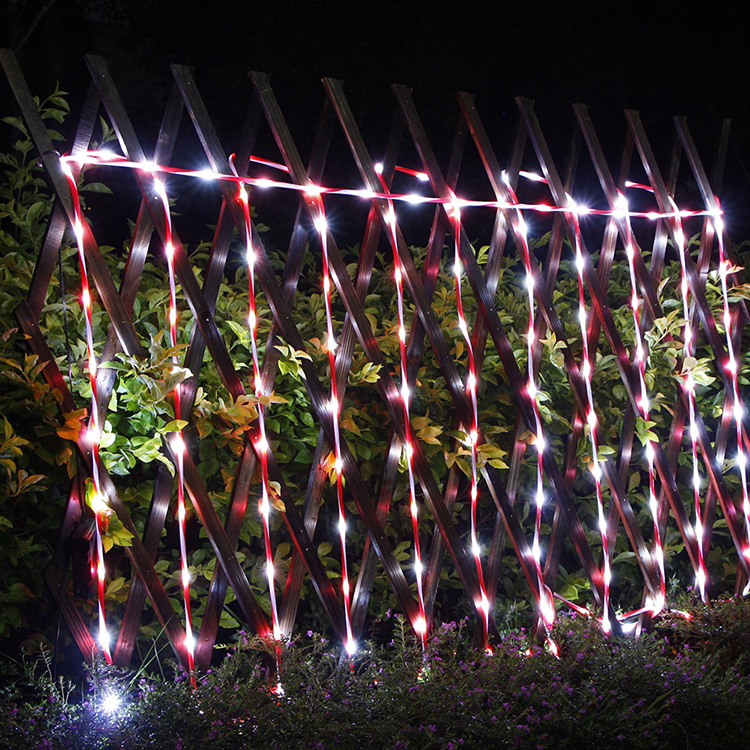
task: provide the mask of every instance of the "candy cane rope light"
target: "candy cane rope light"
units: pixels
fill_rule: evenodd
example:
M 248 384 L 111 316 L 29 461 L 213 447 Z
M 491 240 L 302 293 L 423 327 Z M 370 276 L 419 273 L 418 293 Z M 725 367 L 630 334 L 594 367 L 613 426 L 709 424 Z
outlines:
M 257 330 L 258 326 L 255 293 L 255 269 L 256 253 L 252 237 L 250 208 L 246 186 L 238 184 L 239 201 L 243 210 L 249 297 L 247 323 L 250 332 L 254 391 L 257 400 L 258 432 L 254 445 L 261 466 L 261 498 L 259 504 L 259 511 L 262 518 L 266 559 L 266 573 L 272 612 L 272 623 L 274 639 L 279 640 L 281 636 L 275 587 L 275 573 L 273 552 L 270 533 L 270 488 L 268 470 L 268 454 L 269 446 L 266 433 L 265 406 L 262 399 L 266 395 L 262 379 L 258 351 Z M 233 171 L 235 165 L 230 161 Z
M 427 635 L 427 625 L 424 600 L 423 581 L 423 564 L 419 534 L 419 511 L 417 503 L 413 461 L 413 443 L 415 439 L 411 426 L 410 415 L 411 390 L 409 381 L 407 365 L 407 333 L 405 325 L 404 305 L 403 270 L 398 250 L 397 227 L 393 201 L 389 200 L 386 218 L 394 259 L 394 278 L 397 294 L 398 332 L 400 359 L 400 387 L 399 392 L 403 414 L 404 428 L 404 450 L 406 459 L 409 493 L 409 508 L 412 525 L 414 556 L 414 568 L 417 586 L 418 604 L 418 617 L 412 625 L 424 648 Z M 377 165 L 376 170 L 385 192 L 387 188 L 382 176 L 382 165 Z
M 683 377 L 683 387 L 688 400 L 689 412 L 689 424 L 693 477 L 693 489 L 695 512 L 695 532 L 697 540 L 698 566 L 696 573 L 696 581 L 702 601 L 706 602 L 706 588 L 708 579 L 703 550 L 704 532 L 701 503 L 701 481 L 699 466 L 697 442 L 698 438 L 698 429 L 696 420 L 695 383 L 692 372 L 686 371 Z M 684 351 L 683 362 L 687 362 L 688 358 L 692 357 L 696 349 L 696 332 L 691 325 L 690 292 L 686 262 L 686 244 L 681 217 L 675 216 L 673 220 L 675 241 L 678 250 L 681 270 L 681 291 L 683 307 L 683 314 L 685 321 L 683 332 Z M 675 209 L 674 202 L 670 197 L 670 203 Z
M 688 402 L 689 422 L 689 434 L 691 443 L 692 477 L 695 517 L 694 530 L 697 542 L 696 583 L 702 601 L 706 602 L 706 589 L 708 578 L 703 549 L 704 533 L 700 493 L 701 489 L 697 443 L 698 439 L 698 430 L 696 416 L 695 391 L 695 382 L 692 372 L 685 371 L 682 378 L 682 388 Z M 681 271 L 681 282 L 680 286 L 682 301 L 684 322 L 683 333 L 683 363 L 694 355 L 696 344 L 696 333 L 691 325 L 690 290 L 687 267 L 687 252 L 682 219 L 689 214 L 679 210 L 670 195 L 669 200 L 672 211 L 668 215 L 658 216 L 652 213 L 651 218 L 666 218 L 672 223 L 673 235 L 678 252 Z M 653 194 L 654 190 L 650 186 L 626 181 L 626 187 L 637 188 Z M 713 214 L 708 210 L 707 215 Z
M 91 449 L 91 468 L 93 488 L 90 504 L 95 516 L 95 543 L 96 551 L 94 569 L 97 582 L 98 617 L 98 642 L 107 663 L 111 663 L 110 638 L 106 625 L 105 602 L 105 588 L 106 572 L 102 537 L 110 511 L 102 491 L 100 472 L 100 456 L 101 426 L 97 387 L 97 363 L 93 337 L 91 288 L 89 283 L 84 246 L 84 221 L 79 194 L 74 175 L 68 160 L 62 159 L 61 166 L 70 188 L 73 210 L 73 230 L 78 252 L 81 282 L 81 302 L 84 312 L 86 342 L 87 346 L 87 367 L 92 394 L 91 399 L 91 414 L 86 436 Z
M 189 672 L 194 683 L 194 664 L 195 642 L 192 629 L 190 594 L 191 575 L 189 569 L 186 536 L 186 517 L 184 463 L 186 447 L 181 429 L 176 432 L 170 442 L 177 466 L 177 515 L 179 535 L 181 582 L 185 622 L 185 643 Z M 165 231 L 164 244 L 168 270 L 170 299 L 168 314 L 170 345 L 174 348 L 178 345 L 177 330 L 177 302 L 174 257 L 175 250 L 170 207 L 165 185 L 161 179 L 154 177 L 154 186 L 157 196 L 161 201 L 165 223 Z M 178 383 L 173 390 L 174 414 L 176 420 L 182 420 L 181 395 L 181 387 Z M 179 367 L 179 360 L 176 353 L 173 357 L 173 367 Z
M 557 654 L 557 647 L 549 636 L 549 632 L 555 620 L 555 610 L 551 592 L 544 579 L 541 563 L 541 534 L 542 510 L 545 502 L 544 479 L 544 463 L 543 458 L 546 442 L 544 430 L 538 403 L 540 389 L 538 377 L 534 364 L 534 351 L 536 340 L 535 293 L 535 280 L 532 271 L 532 257 L 528 239 L 528 228 L 520 209 L 515 210 L 516 221 L 515 225 L 520 243 L 522 259 L 526 275 L 526 286 L 528 298 L 527 361 L 528 380 L 526 390 L 534 415 L 537 456 L 535 503 L 536 507 L 534 535 L 532 547 L 532 553 L 537 577 L 539 608 L 543 623 L 548 635 L 548 642 L 553 652 Z M 512 201 L 517 204 L 517 197 L 506 172 L 502 176 Z
M 628 201 L 623 193 L 618 190 L 617 205 L 625 224 L 625 247 L 631 285 L 631 302 L 635 339 L 635 347 L 634 354 L 639 380 L 640 395 L 638 399 L 638 404 L 641 416 L 645 421 L 649 421 L 649 396 L 646 381 L 647 356 L 641 322 L 641 312 L 642 301 L 639 295 L 634 262 L 637 249 L 630 222 Z M 656 494 L 654 441 L 647 437 L 645 448 L 648 471 L 649 495 L 649 510 L 652 518 L 654 537 L 654 552 L 660 576 L 658 601 L 652 602 L 652 614 L 657 615 L 664 607 L 666 600 L 666 582 L 664 549 L 658 519 L 658 503 Z
M 327 239 L 328 227 L 323 199 L 318 188 L 311 184 L 305 189 L 308 195 L 316 198 L 317 212 L 313 223 L 320 237 L 322 255 L 324 300 L 327 332 L 326 347 L 328 355 L 330 372 L 330 389 L 329 408 L 334 436 L 334 465 L 338 510 L 338 527 L 341 557 L 342 588 L 347 639 L 345 649 L 350 656 L 356 652 L 356 643 L 353 633 L 351 619 L 351 589 L 348 571 L 346 538 L 347 534 L 346 509 L 344 504 L 342 475 L 343 467 L 339 420 L 342 405 L 339 400 L 335 363 L 335 353 L 337 343 L 334 332 L 331 297 L 332 291 Z
M 727 277 L 732 271 L 730 261 L 726 258 L 724 242 L 724 224 L 719 207 L 718 198 L 715 197 L 717 208 L 712 214 L 712 221 L 718 240 L 719 262 L 719 276 L 722 290 L 723 318 L 728 357 L 725 366 L 731 382 L 733 403 L 732 414 L 736 426 L 737 460 L 741 481 L 743 502 L 742 507 L 747 540 L 743 552 L 746 559 L 750 560 L 750 499 L 748 495 L 747 470 L 748 459 L 745 449 L 745 432 L 743 422 L 745 408 L 740 395 L 738 382 L 739 366 L 735 353 L 731 334 L 732 318 L 729 302 Z M 750 578 L 743 591 L 744 596 L 750 593 Z
M 471 503 L 470 521 L 471 549 L 477 573 L 480 592 L 480 601 L 477 606 L 482 614 L 484 642 L 488 643 L 490 603 L 487 595 L 477 531 L 478 487 L 478 471 L 477 466 L 479 434 L 477 393 L 478 380 L 476 366 L 476 359 L 472 340 L 465 316 L 462 297 L 462 285 L 463 267 L 461 259 L 461 244 L 460 239 L 462 230 L 461 201 L 454 195 L 448 213 L 453 224 L 454 246 L 454 256 L 453 265 L 458 326 L 466 344 L 468 361 L 465 389 L 472 406 L 471 423 L 467 434 L 471 455 L 470 499 Z
M 568 214 L 572 221 L 575 250 L 575 264 L 578 282 L 578 300 L 579 304 L 578 317 L 582 343 L 582 365 L 580 370 L 585 386 L 587 401 L 586 420 L 589 430 L 589 437 L 592 454 L 592 462 L 591 474 L 594 479 L 599 531 L 602 544 L 603 572 L 603 606 L 602 627 L 607 634 L 611 629 L 609 614 L 611 571 L 607 525 L 604 509 L 601 480 L 602 474 L 598 453 L 597 418 L 592 386 L 593 370 L 587 332 L 587 317 L 585 295 L 583 243 L 580 225 L 580 215 L 588 213 L 588 209 L 577 204 L 571 196 L 566 194 L 568 205 Z

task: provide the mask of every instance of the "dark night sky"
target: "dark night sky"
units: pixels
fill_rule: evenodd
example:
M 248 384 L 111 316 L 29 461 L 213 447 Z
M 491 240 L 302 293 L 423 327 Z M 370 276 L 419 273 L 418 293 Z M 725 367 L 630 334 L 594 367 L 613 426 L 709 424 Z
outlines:
M 15 48 L 34 92 L 47 92 L 57 79 L 79 102 L 86 89 L 83 53 L 94 52 L 107 57 L 133 120 L 153 139 L 170 81 L 168 62 L 192 64 L 198 84 L 218 127 L 235 138 L 252 89 L 245 73 L 252 69 L 268 72 L 287 119 L 309 137 L 323 98 L 321 76 L 344 78 L 353 109 L 370 143 L 375 130 L 386 134 L 395 105 L 388 86 L 395 82 L 409 84 L 431 137 L 448 139 L 458 115 L 452 92 L 465 90 L 477 93 L 477 106 L 490 132 L 508 130 L 517 117 L 513 97 L 520 94 L 534 98 L 546 132 L 570 132 L 573 120 L 569 104 L 577 100 L 589 104 L 596 123 L 619 145 L 624 128 L 623 107 L 640 109 L 646 122 L 660 122 L 669 134 L 671 114 L 688 114 L 697 133 L 706 132 L 708 159 L 720 117 L 734 117 L 733 153 L 740 177 L 750 186 L 743 158 L 750 150 L 750 56 L 747 50 L 750 3 L 718 1 L 699 5 L 688 0 L 539 2 L 476 1 L 447 4 L 423 0 L 363 0 L 359 2 L 279 0 L 4 0 L 0 9 L 0 44 Z M 0 110 L 13 110 L 7 84 L 0 80 Z

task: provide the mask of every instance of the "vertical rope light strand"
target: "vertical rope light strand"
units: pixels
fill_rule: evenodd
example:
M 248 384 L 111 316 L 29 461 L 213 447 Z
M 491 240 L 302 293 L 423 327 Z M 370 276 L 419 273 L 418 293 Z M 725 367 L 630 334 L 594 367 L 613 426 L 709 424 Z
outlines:
M 575 264 L 577 273 L 579 305 L 578 318 L 583 350 L 581 372 L 584 381 L 587 399 L 586 423 L 589 429 L 589 437 L 592 454 L 592 464 L 591 473 L 594 478 L 598 518 L 598 525 L 602 546 L 603 568 L 603 608 L 602 627 L 605 633 L 609 633 L 611 629 L 609 614 L 611 571 L 607 525 L 602 494 L 602 471 L 598 456 L 598 440 L 597 431 L 598 419 L 596 413 L 592 387 L 593 369 L 587 333 L 587 316 L 584 290 L 585 286 L 583 274 L 585 262 L 582 249 L 583 244 L 579 219 L 581 214 L 586 212 L 585 208 L 578 206 L 572 197 L 567 195 L 569 214 L 574 228 Z
M 490 604 L 487 594 L 477 530 L 478 490 L 478 473 L 477 466 L 479 434 L 477 392 L 477 375 L 475 354 L 464 311 L 462 296 L 462 281 L 463 269 L 460 250 L 460 240 L 462 228 L 461 201 L 453 195 L 453 203 L 449 205 L 449 214 L 453 223 L 454 245 L 454 260 L 453 265 L 458 326 L 466 344 L 468 361 L 465 389 L 471 403 L 472 413 L 468 433 L 468 438 L 471 456 L 470 498 L 471 502 L 470 525 L 471 552 L 475 563 L 481 596 L 478 608 L 482 614 L 483 633 L 486 649 L 488 647 Z
M 357 648 L 353 633 L 351 619 L 351 589 L 348 571 L 347 556 L 347 535 L 346 512 L 343 495 L 343 462 L 342 458 L 339 420 L 341 408 L 339 400 L 335 364 L 335 352 L 337 345 L 334 333 L 331 298 L 332 289 L 327 242 L 328 225 L 326 219 L 324 203 L 319 191 L 313 184 L 307 189 L 308 195 L 315 196 L 318 209 L 314 224 L 320 238 L 322 253 L 324 299 L 327 331 L 326 347 L 328 354 L 330 373 L 330 395 L 329 406 L 334 436 L 334 467 L 338 508 L 338 526 L 341 556 L 342 588 L 347 639 L 345 649 L 350 656 L 354 654 Z
M 732 387 L 733 408 L 732 413 L 736 428 L 737 456 L 736 460 L 740 475 L 743 501 L 742 506 L 746 535 L 746 542 L 742 554 L 750 561 L 750 499 L 748 493 L 747 470 L 747 455 L 745 449 L 745 432 L 743 422 L 745 408 L 739 390 L 739 364 L 736 357 L 732 340 L 732 316 L 729 304 L 729 296 L 727 278 L 732 271 L 731 262 L 726 258 L 724 242 L 724 225 L 717 196 L 715 199 L 717 207 L 711 218 L 718 238 L 719 262 L 719 276 L 721 284 L 723 307 L 723 321 L 728 355 L 725 368 L 729 375 Z M 750 578 L 743 591 L 743 595 L 750 593 Z
M 187 654 L 188 668 L 195 687 L 194 663 L 195 643 L 192 626 L 190 595 L 190 586 L 191 580 L 189 568 L 186 538 L 186 514 L 184 472 L 184 456 L 186 449 L 182 430 L 178 430 L 170 441 L 177 464 L 177 512 L 180 553 L 181 581 L 185 622 L 185 645 Z M 165 251 L 168 269 L 170 300 L 168 313 L 170 340 L 171 347 L 177 347 L 177 304 L 174 256 L 175 251 L 170 207 L 165 185 L 161 179 L 154 177 L 154 186 L 156 193 L 162 204 L 165 222 Z M 181 397 L 181 387 L 179 383 L 173 390 L 174 414 L 176 420 L 182 420 Z M 172 360 L 175 367 L 179 367 L 179 359 L 175 353 Z
M 535 502 L 536 507 L 534 535 L 532 549 L 539 593 L 538 598 L 539 609 L 548 638 L 549 646 L 553 653 L 558 654 L 557 646 L 549 636 L 549 632 L 555 621 L 555 612 L 552 594 L 544 579 L 541 563 L 541 534 L 542 510 L 545 502 L 544 479 L 544 463 L 543 459 L 546 443 L 542 419 L 538 404 L 539 382 L 534 366 L 534 356 L 536 319 L 535 314 L 535 280 L 532 271 L 532 257 L 528 239 L 528 229 L 521 210 L 515 208 L 517 235 L 520 241 L 522 259 L 526 275 L 526 286 L 528 297 L 527 364 L 527 392 L 534 414 L 537 455 L 537 464 Z M 502 176 L 512 202 L 518 204 L 517 196 L 510 183 L 507 173 L 503 172 Z
M 74 214 L 73 230 L 78 252 L 81 282 L 81 302 L 84 312 L 86 342 L 87 346 L 87 367 L 92 394 L 91 399 L 91 413 L 86 436 L 91 449 L 91 461 L 93 492 L 90 503 L 95 517 L 95 541 L 96 553 L 94 570 L 97 582 L 98 622 L 98 642 L 107 663 L 112 663 L 110 647 L 110 637 L 106 626 L 105 595 L 106 572 L 102 537 L 107 523 L 106 519 L 110 511 L 101 488 L 101 479 L 99 474 L 101 429 L 96 377 L 97 365 L 93 336 L 91 288 L 89 282 L 84 247 L 84 220 L 75 178 L 68 162 L 63 159 L 61 166 L 70 188 Z
M 275 587 L 275 574 L 274 559 L 270 531 L 270 499 L 271 495 L 268 472 L 268 454 L 269 446 L 266 433 L 265 406 L 262 400 L 265 395 L 264 385 L 262 381 L 258 351 L 257 334 L 257 310 L 255 296 L 255 268 L 256 254 L 251 233 L 251 222 L 250 209 L 247 191 L 243 184 L 238 184 L 239 198 L 244 217 L 245 240 L 249 295 L 247 324 L 250 332 L 254 391 L 257 402 L 256 407 L 258 415 L 258 434 L 254 444 L 261 468 L 261 498 L 259 504 L 259 512 L 262 519 L 266 559 L 265 569 L 272 612 L 273 638 L 278 641 L 281 636 Z
M 690 435 L 693 479 L 692 477 L 695 514 L 694 526 L 697 542 L 697 561 L 696 582 L 702 602 L 706 602 L 708 577 L 703 550 L 704 532 L 701 501 L 701 479 L 699 471 L 698 449 L 697 445 L 698 429 L 696 420 L 695 381 L 692 372 L 686 368 L 683 377 L 683 388 L 688 401 L 689 413 L 689 431 Z M 670 196 L 670 203 L 675 212 L 673 218 L 674 236 L 678 251 L 681 269 L 681 293 L 685 323 L 683 331 L 684 353 L 683 366 L 692 358 L 696 349 L 696 332 L 691 325 L 690 292 L 686 262 L 687 256 L 686 244 L 681 217 L 678 209 Z
M 423 587 L 423 564 L 419 534 L 419 511 L 417 503 L 413 461 L 413 443 L 415 439 L 411 426 L 410 413 L 411 392 L 407 367 L 407 333 L 405 325 L 403 277 L 403 269 L 399 255 L 396 228 L 396 219 L 392 200 L 388 200 L 388 210 L 386 217 L 394 259 L 394 278 L 397 294 L 398 332 L 400 359 L 400 394 L 403 413 L 405 435 L 404 448 L 406 459 L 409 493 L 409 507 L 412 524 L 414 559 L 414 569 L 417 587 L 418 603 L 418 616 L 412 626 L 419 637 L 424 649 L 428 632 Z M 388 190 L 379 170 L 378 172 L 384 191 Z
M 618 190 L 617 209 L 625 224 L 626 235 L 625 246 L 631 284 L 631 301 L 635 338 L 635 349 L 634 353 L 639 379 L 640 396 L 638 402 L 642 418 L 648 422 L 650 404 L 646 380 L 646 372 L 647 356 L 641 322 L 641 311 L 642 302 L 638 290 L 634 261 L 637 250 L 630 221 L 628 201 L 623 193 Z M 661 612 L 666 602 L 666 582 L 664 549 L 658 519 L 658 506 L 656 490 L 654 458 L 654 441 L 648 438 L 645 447 L 648 470 L 649 492 L 649 509 L 652 519 L 654 538 L 654 555 L 656 559 L 660 576 L 658 600 L 651 604 L 652 614 L 655 616 Z

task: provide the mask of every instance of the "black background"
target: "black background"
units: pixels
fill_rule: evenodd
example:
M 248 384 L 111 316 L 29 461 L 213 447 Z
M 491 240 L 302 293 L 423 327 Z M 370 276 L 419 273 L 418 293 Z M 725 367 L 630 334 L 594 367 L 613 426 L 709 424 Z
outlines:
M 672 114 L 687 114 L 703 158 L 709 164 L 721 117 L 733 117 L 733 135 L 724 194 L 733 194 L 734 227 L 744 227 L 744 194 L 750 192 L 746 158 L 750 141 L 748 3 L 634 2 L 427 2 L 423 0 L 342 1 L 259 0 L 4 0 L 1 45 L 15 49 L 33 92 L 46 95 L 57 80 L 69 92 L 74 107 L 82 101 L 87 85 L 84 53 L 104 54 L 145 145 L 153 144 L 171 79 L 168 64 L 175 62 L 193 65 L 198 85 L 227 149 L 233 149 L 251 93 L 247 70 L 267 72 L 304 156 L 323 100 L 322 75 L 342 78 L 356 116 L 374 152 L 385 142 L 395 105 L 389 86 L 401 82 L 413 87 L 415 101 L 439 153 L 449 141 L 458 113 L 453 94 L 457 89 L 476 93 L 478 109 L 491 135 L 506 136 L 517 118 L 514 95 L 534 97 L 548 139 L 567 143 L 573 124 L 570 102 L 587 102 L 613 167 L 617 162 L 625 126 L 622 109 L 640 109 L 659 160 L 667 159 Z M 7 83 L 0 79 L 0 109 L 3 114 L 16 111 Z M 2 143 L 10 137 L 8 127 L 2 126 Z

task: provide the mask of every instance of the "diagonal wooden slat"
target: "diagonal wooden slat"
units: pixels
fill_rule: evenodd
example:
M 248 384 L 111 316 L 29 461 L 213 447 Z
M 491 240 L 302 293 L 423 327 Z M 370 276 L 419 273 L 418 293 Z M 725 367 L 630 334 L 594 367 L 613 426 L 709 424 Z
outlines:
M 463 226 L 456 237 L 478 310 L 470 335 L 480 378 L 487 336 L 500 358 L 518 413 L 508 475 L 486 466 L 482 483 L 492 501 L 483 521 L 495 520 L 486 568 L 489 595 L 494 600 L 507 540 L 512 546 L 534 597 L 539 595 L 534 562 L 519 514 L 526 495 L 523 430 L 533 424 L 525 383 L 494 302 L 505 257 L 519 240 L 516 212 L 503 209 L 508 196 L 498 179 L 501 167 L 470 96 L 459 95 L 461 115 L 450 163 L 444 177 L 407 89 L 394 86 L 398 106 L 381 182 L 339 82 L 325 79 L 327 124 L 319 130 L 309 166 L 305 168 L 265 75 L 253 73 L 256 114 L 263 113 L 294 185 L 321 184 L 335 117 L 354 161 L 359 181 L 372 196 L 354 279 L 330 233 L 327 238 L 334 284 L 346 312 L 333 374 L 343 395 L 357 341 L 372 363 L 381 365 L 380 394 L 390 414 L 386 454 L 376 497 L 364 481 L 347 442 L 342 447 L 347 496 L 353 499 L 367 533 L 352 611 L 358 639 L 364 631 L 378 560 L 403 611 L 414 622 L 417 611 L 407 576 L 395 557 L 387 531 L 406 426 L 391 371 L 363 309 L 391 195 L 390 180 L 401 151 L 400 128 L 403 122 L 437 200 L 424 267 L 418 274 L 401 225 L 388 238 L 389 251 L 401 261 L 415 316 L 409 327 L 407 381 L 414 384 L 425 355 L 436 360 L 449 397 L 453 427 L 469 424 L 471 408 L 459 366 L 451 355 L 433 305 L 446 237 L 455 232 L 446 207 L 460 181 L 465 134 L 470 132 L 496 200 L 488 263 L 481 270 Z M 636 146 L 661 214 L 670 211 L 684 153 L 708 212 L 719 208 L 684 119 L 675 120 L 677 132 L 664 181 L 637 114 L 629 111 L 619 184 L 613 179 L 586 107 L 577 104 L 575 138 L 582 134 L 611 216 L 585 228 L 586 243 L 601 250 L 595 263 L 587 252 L 584 271 L 593 310 L 586 333 L 590 351 L 611 349 L 627 394 L 617 458 L 603 464 L 612 495 L 606 530 L 610 551 L 623 528 L 643 574 L 645 605 L 657 590 L 656 567 L 625 489 L 639 459 L 635 443 L 637 378 L 611 310 L 611 278 L 627 228 L 613 212 Z M 207 352 L 232 399 L 246 392 L 215 319 L 233 230 L 249 231 L 258 249 L 257 278 L 273 315 L 261 376 L 268 392 L 276 379 L 279 339 L 304 352 L 304 344 L 292 312 L 311 220 L 318 216 L 319 198 L 302 192 L 280 283 L 251 220 L 249 228 L 236 204 L 237 187 L 227 180 L 217 181 L 223 200 L 203 284 L 175 234 L 177 275 L 195 324 L 184 363 L 194 372 L 183 393 L 188 414 Z M 313 544 L 326 481 L 322 463 L 330 449 L 333 426 L 325 388 L 311 362 L 302 361 L 307 391 L 320 432 L 303 506 L 299 508 L 271 451 L 268 476 L 279 484 L 286 511 L 281 515 L 294 548 L 280 612 L 283 633 L 291 633 L 307 575 L 337 636 L 345 633 L 342 607 Z M 221 522 L 194 463 L 187 459 L 187 489 L 217 559 L 198 645 L 198 666 L 209 665 L 227 587 L 234 589 L 244 617 L 258 633 L 268 634 L 268 624 L 236 555 L 239 533 L 248 512 L 256 461 L 253 449 L 257 426 L 251 426 L 237 463 L 227 517 Z M 13 55 L 0 51 L 0 58 L 58 196 L 27 299 L 16 312 L 31 349 L 47 364 L 42 375 L 60 392 L 64 412 L 76 406 L 38 323 L 72 206 L 63 172 Z M 135 169 L 134 177 L 143 197 L 125 272 L 118 291 L 89 228 L 85 227 L 85 255 L 110 324 L 104 360 L 121 350 L 140 356 L 144 351 L 131 319 L 146 254 L 166 239 L 165 217 L 149 171 Z M 564 456 L 555 463 L 550 450 L 544 461 L 556 501 L 543 579 L 553 589 L 560 565 L 572 556 L 564 544 L 569 537 L 591 585 L 595 603 L 602 605 L 602 577 L 580 519 L 576 446 L 581 437 L 586 403 L 578 364 L 567 347 L 564 359 L 574 424 Z M 143 535 L 127 551 L 134 575 L 114 658 L 123 664 L 131 659 L 145 598 L 149 597 L 177 655 L 185 660 L 184 634 L 154 567 L 171 497 L 173 481 L 166 469 L 158 471 L 154 499 Z M 476 607 L 479 597 L 478 570 L 466 554 L 461 523 L 453 511 L 467 487 L 455 466 L 437 481 L 419 444 L 415 446 L 415 471 L 435 526 L 424 578 L 427 616 L 433 616 L 444 550 L 449 553 L 468 601 Z M 711 551 L 711 532 L 720 508 L 739 554 L 737 590 L 743 586 L 748 570 L 744 524 L 719 468 L 732 451 L 731 418 L 724 414 L 720 420 L 696 418 L 701 456 L 710 481 L 704 499 L 703 558 Z M 229 176 L 228 161 L 188 69 L 173 65 L 176 88 L 168 105 L 153 160 L 168 165 L 184 105 L 214 173 Z M 660 485 L 658 527 L 664 530 L 672 514 L 693 565 L 698 555 L 696 535 L 679 493 L 677 469 L 687 412 L 683 394 L 678 393 L 668 442 L 655 448 Z M 541 270 L 534 277 L 539 314 L 533 356 L 540 367 L 546 328 L 565 344 L 564 327 L 552 301 L 557 286 L 564 278 L 565 241 L 576 233 L 567 213 L 550 215 L 551 233 Z M 73 145 L 73 154 L 88 148 L 100 99 L 129 159 L 145 162 L 144 153 L 104 62 L 94 56 L 87 59 L 93 80 Z M 564 183 L 559 175 L 530 101 L 518 99 L 521 116 L 507 168 L 514 190 L 528 139 L 558 207 L 575 188 L 575 142 Z M 645 301 L 642 319 L 646 327 L 662 315 L 658 291 L 674 237 L 673 223 L 663 217 L 648 229 L 633 230 L 640 245 L 652 247 L 650 268 L 636 255 L 636 277 Z M 726 356 L 724 339 L 712 314 L 704 288 L 714 249 L 713 221 L 705 217 L 697 261 L 688 263 L 694 322 L 718 363 Z M 96 646 L 65 588 L 67 562 L 63 543 L 86 508 L 71 490 L 54 563 L 44 575 L 83 654 L 89 658 Z M 110 505 L 130 532 L 136 528 L 107 473 L 102 476 Z M 732 307 L 733 347 L 739 353 L 748 313 L 744 301 Z M 730 126 L 725 121 L 720 132 L 712 183 L 720 185 Z M 240 169 L 247 169 L 258 122 L 247 127 L 238 150 Z M 101 367 L 97 383 L 102 413 L 115 382 L 113 370 Z M 732 406 L 727 375 L 719 366 L 725 411 Z M 85 463 L 91 461 L 89 445 L 78 442 Z M 750 448 L 750 435 L 743 429 L 741 440 Z

